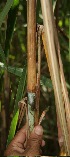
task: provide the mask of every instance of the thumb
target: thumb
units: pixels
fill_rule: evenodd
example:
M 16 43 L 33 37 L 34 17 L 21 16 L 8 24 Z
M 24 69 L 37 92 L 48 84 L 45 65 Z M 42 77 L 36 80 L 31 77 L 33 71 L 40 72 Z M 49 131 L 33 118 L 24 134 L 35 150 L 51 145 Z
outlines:
M 40 146 L 42 142 L 43 129 L 42 126 L 38 125 L 33 129 L 33 130 L 28 141 L 26 151 L 25 149 L 24 155 L 32 156 L 39 155 L 40 155 Z

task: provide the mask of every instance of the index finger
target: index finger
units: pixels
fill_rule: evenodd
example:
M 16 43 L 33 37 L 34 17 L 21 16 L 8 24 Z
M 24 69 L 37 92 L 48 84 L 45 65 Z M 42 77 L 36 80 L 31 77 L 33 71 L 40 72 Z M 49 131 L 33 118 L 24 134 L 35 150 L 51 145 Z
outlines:
M 17 133 L 12 141 L 13 142 L 19 143 L 23 144 L 25 142 L 26 136 L 26 129 L 27 131 L 26 125 L 20 129 Z

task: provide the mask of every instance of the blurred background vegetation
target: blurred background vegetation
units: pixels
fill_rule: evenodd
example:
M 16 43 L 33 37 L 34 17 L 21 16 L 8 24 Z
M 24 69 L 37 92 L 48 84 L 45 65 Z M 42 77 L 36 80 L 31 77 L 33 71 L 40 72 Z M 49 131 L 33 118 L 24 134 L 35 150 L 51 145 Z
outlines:
M 12 1 L 0 0 L 0 155 L 3 155 L 6 146 L 11 140 L 14 136 L 16 129 L 18 118 L 18 102 L 23 96 L 27 94 L 26 87 L 26 76 L 27 54 L 27 1 L 25 0 L 16 0 Z M 59 153 L 59 146 L 57 138 L 58 133 L 57 132 L 57 125 L 56 112 L 54 94 L 47 63 L 46 64 L 46 60 L 45 53 L 43 53 L 44 49 L 42 44 L 42 51 L 41 56 L 42 60 L 41 65 L 41 71 L 40 90 L 41 94 L 40 99 L 40 116 L 42 112 L 46 107 L 50 106 L 49 110 L 46 115 L 45 119 L 43 120 L 42 125 L 44 129 L 44 136 L 46 143 L 45 147 L 43 149 L 44 154 L 42 155 L 58 155 Z M 63 65 L 66 82 L 67 88 L 70 96 L 70 4 L 69 0 L 52 0 L 55 19 L 58 32 L 60 45 L 61 49 L 61 54 Z M 37 0 L 37 12 L 36 19 L 38 24 L 43 24 L 43 20 L 41 8 L 40 0 Z

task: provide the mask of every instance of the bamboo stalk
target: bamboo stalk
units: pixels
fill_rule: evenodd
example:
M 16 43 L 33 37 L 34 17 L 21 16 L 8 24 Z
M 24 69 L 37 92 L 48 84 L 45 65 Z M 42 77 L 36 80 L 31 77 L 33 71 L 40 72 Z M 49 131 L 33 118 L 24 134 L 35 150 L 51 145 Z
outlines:
M 27 82 L 27 86 L 28 92 L 35 92 L 36 80 L 36 1 L 34 0 L 30 0 L 29 3 L 28 18 L 28 22 L 27 27 L 28 25 L 27 29 L 27 33 L 28 37 L 27 35 L 28 39 L 27 44 L 28 58 L 28 76 L 27 80 L 28 78 Z
M 36 82 L 36 0 L 28 0 L 27 7 L 28 8 L 27 13 L 27 17 L 28 15 L 27 20 L 27 53 L 28 51 L 27 56 L 27 65 L 28 63 L 27 68 L 27 83 L 28 99 L 28 113 L 29 121 L 29 125 L 30 133 L 33 129 L 34 125 L 34 102 L 35 98 Z
M 41 5 L 42 9 L 43 17 L 45 32 L 45 38 L 47 45 L 48 53 L 48 57 L 50 61 L 49 67 L 51 64 L 50 72 L 51 70 L 51 76 L 53 85 L 54 91 L 55 96 L 56 104 L 57 109 L 60 122 L 64 138 L 65 150 L 68 156 L 69 154 L 70 156 L 69 143 L 69 139 L 67 127 L 66 123 L 65 114 L 64 106 L 62 96 L 61 86 L 60 82 L 59 71 L 57 58 L 55 49 L 54 38 L 54 32 L 52 20 L 51 9 L 51 5 L 50 7 L 51 1 L 49 0 L 41 0 Z
M 68 93 L 65 80 L 63 69 L 63 66 L 60 53 L 60 47 L 59 43 L 58 36 L 55 23 L 53 14 L 52 5 L 50 2 L 51 12 L 53 25 L 54 33 L 54 37 L 55 45 L 58 57 L 60 72 L 60 74 L 61 84 L 63 97 L 65 106 L 66 118 L 67 124 L 69 135 L 70 138 L 70 104 L 69 100 Z M 69 141 L 70 143 L 70 140 Z

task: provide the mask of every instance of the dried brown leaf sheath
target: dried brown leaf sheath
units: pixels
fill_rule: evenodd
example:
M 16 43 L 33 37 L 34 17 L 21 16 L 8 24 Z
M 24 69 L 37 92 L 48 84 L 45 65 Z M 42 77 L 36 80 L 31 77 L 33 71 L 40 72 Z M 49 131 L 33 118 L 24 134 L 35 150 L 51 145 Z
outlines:
M 55 48 L 54 37 L 54 30 L 52 20 L 51 2 L 51 0 L 46 0 L 48 1 L 44 0 L 44 1 L 41 0 L 41 4 L 43 16 L 44 25 L 45 33 L 45 38 L 47 43 L 48 55 L 49 60 L 50 58 L 50 62 L 49 67 L 51 64 L 50 73 L 51 71 L 51 76 L 53 85 L 54 91 L 55 96 L 56 104 L 57 109 L 60 122 L 62 131 L 64 136 L 64 140 L 65 150 L 68 156 L 69 154 L 70 156 L 69 143 L 69 139 L 67 126 L 66 121 L 65 112 L 63 104 L 63 101 L 61 87 L 60 78 L 59 71 L 58 62 Z M 52 72 L 51 70 L 52 68 Z

